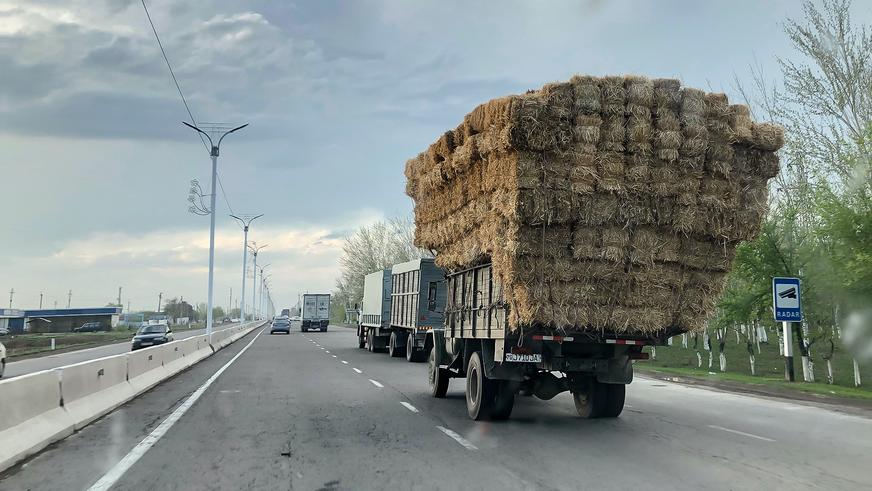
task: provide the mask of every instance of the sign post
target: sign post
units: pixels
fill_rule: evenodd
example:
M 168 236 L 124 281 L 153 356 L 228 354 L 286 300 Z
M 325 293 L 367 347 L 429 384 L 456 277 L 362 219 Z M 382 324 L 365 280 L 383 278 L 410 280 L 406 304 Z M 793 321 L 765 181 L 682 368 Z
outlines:
M 772 279 L 773 299 L 773 311 L 776 321 L 782 322 L 784 344 L 783 349 L 785 360 L 785 379 L 790 382 L 795 381 L 793 357 L 792 330 L 791 322 L 798 322 L 802 320 L 800 282 L 799 278 L 790 278 L 776 277 Z

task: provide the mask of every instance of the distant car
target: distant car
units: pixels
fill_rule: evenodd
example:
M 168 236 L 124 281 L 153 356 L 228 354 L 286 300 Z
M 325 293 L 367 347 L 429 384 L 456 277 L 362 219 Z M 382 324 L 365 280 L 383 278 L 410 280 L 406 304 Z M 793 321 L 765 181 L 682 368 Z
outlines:
M 4 374 L 5 370 L 6 362 L 6 350 L 5 346 L 1 343 L 0 344 L 0 378 L 2 378 Z
M 174 341 L 174 335 L 168 325 L 162 324 L 154 324 L 141 327 L 132 340 L 132 351 L 139 349 Z
M 291 318 L 290 316 L 290 321 L 294 322 L 298 322 L 302 319 L 298 316 L 292 316 Z
M 290 320 L 286 317 L 277 317 L 272 321 L 270 334 L 273 334 L 277 332 L 283 332 L 289 335 L 290 331 Z
M 226 317 L 222 319 L 222 323 L 227 323 L 231 322 L 231 319 L 228 317 Z
M 231 322 L 236 323 L 240 322 L 240 319 L 238 318 L 231 318 Z
M 95 332 L 104 331 L 108 330 L 99 322 L 86 322 L 80 326 L 73 329 L 73 332 L 81 333 L 84 332 Z

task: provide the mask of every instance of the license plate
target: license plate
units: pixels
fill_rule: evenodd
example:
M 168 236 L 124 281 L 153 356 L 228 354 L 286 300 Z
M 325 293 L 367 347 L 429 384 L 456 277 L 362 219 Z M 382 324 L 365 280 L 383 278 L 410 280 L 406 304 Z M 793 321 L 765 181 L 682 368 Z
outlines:
M 531 363 L 542 363 L 542 354 L 523 354 L 505 353 L 505 362 Z
M 147 346 L 152 344 L 152 342 L 150 341 L 145 341 L 141 342 L 142 347 L 143 346 Z

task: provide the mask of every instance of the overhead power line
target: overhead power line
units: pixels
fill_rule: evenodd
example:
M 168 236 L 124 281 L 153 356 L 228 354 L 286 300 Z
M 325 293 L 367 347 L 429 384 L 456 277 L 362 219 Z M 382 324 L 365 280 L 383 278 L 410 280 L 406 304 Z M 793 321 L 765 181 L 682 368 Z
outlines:
M 155 26 L 153 22 L 146 4 L 145 0 L 141 0 L 142 5 L 160 50 L 170 73 L 172 79 L 180 97 L 193 125 L 197 125 L 196 121 L 181 88 L 167 55 Z M 232 215 L 234 212 L 230 204 L 223 186 L 219 173 L 217 175 L 219 186 L 221 190 L 223 199 Z M 207 152 L 211 152 L 211 149 L 205 140 L 202 134 L 197 133 Z

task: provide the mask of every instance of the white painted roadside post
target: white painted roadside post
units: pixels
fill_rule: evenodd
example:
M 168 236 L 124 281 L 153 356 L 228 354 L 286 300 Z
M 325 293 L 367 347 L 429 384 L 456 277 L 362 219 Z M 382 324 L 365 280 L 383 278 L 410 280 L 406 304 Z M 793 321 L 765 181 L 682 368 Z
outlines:
M 802 318 L 800 282 L 799 278 L 774 277 L 772 281 L 773 301 L 773 312 L 776 321 L 782 322 L 783 336 L 783 349 L 785 360 L 785 379 L 789 382 L 793 382 L 795 378 L 793 358 L 793 351 L 791 322 L 800 322 Z

